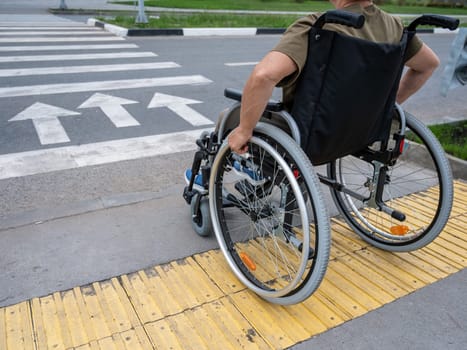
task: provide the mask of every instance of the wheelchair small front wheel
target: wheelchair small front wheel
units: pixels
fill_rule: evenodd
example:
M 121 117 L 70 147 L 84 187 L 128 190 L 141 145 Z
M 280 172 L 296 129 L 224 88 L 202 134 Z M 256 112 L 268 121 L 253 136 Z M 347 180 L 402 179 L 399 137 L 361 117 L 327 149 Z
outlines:
M 302 301 L 311 295 L 319 285 L 324 275 L 328 263 L 330 239 L 329 219 L 320 190 L 319 183 L 310 162 L 299 146 L 283 131 L 273 126 L 259 123 L 248 145 L 248 152 L 243 155 L 232 153 L 226 143 L 221 146 L 212 165 L 209 189 L 210 206 L 213 228 L 222 251 L 230 267 L 243 284 L 268 301 L 279 304 L 294 304 Z
M 200 194 L 195 194 L 192 199 L 190 205 L 191 221 L 192 227 L 199 236 L 206 237 L 212 234 L 212 223 L 210 215 L 209 206 L 209 201 L 207 197 Z

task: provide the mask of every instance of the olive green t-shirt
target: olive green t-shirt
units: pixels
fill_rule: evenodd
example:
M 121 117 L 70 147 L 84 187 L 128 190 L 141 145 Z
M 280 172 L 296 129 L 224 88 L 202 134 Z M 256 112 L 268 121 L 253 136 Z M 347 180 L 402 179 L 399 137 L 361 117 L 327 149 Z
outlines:
M 358 29 L 343 25 L 335 24 L 325 24 L 324 29 L 331 30 L 344 34 L 375 42 L 392 43 L 399 43 L 402 36 L 403 30 L 403 25 L 400 19 L 392 16 L 373 5 L 363 8 L 357 3 L 345 8 L 345 11 L 364 14 L 365 19 L 365 23 L 363 27 Z M 278 86 L 283 87 L 283 101 L 287 109 L 291 108 L 296 81 L 306 63 L 306 59 L 308 48 L 308 33 L 312 24 L 319 18 L 320 14 L 311 14 L 298 20 L 289 27 L 282 37 L 279 43 L 274 47 L 272 51 L 278 51 L 287 55 L 295 62 L 298 68 L 293 74 L 280 82 Z M 417 36 L 414 36 L 407 49 L 406 60 L 410 59 L 414 55 L 419 51 L 423 43 Z

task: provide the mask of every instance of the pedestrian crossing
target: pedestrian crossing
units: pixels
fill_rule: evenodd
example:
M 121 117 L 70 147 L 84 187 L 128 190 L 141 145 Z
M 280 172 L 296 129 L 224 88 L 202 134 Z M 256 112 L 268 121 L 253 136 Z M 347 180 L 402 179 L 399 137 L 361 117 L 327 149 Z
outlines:
M 94 30 L 94 31 L 85 30 L 81 31 L 67 29 L 66 31 L 62 30 L 34 31 L 17 31 L 19 30 L 11 31 L 4 31 L 0 30 L 0 37 L 17 36 L 49 36 L 54 35 L 59 36 L 82 35 L 96 35 L 109 36 L 109 34 L 103 31 L 98 31 Z
M 176 68 L 180 66 L 174 62 L 151 62 L 149 63 L 123 64 L 97 65 L 84 65 L 74 66 L 58 67 L 36 68 L 12 69 L 0 69 L 0 77 L 18 76 L 37 75 L 64 74 L 69 74 L 91 72 L 129 71 L 132 70 L 157 69 Z
M 51 61 L 76 60 L 82 61 L 83 60 L 91 60 L 119 58 L 132 58 L 153 57 L 157 57 L 157 54 L 150 52 L 114 52 L 110 53 L 97 53 L 77 54 L 63 55 L 59 54 L 49 55 L 19 56 L 6 56 L 0 57 L 0 62 L 28 62 Z
M 0 43 L 15 43 L 19 42 L 21 43 L 25 43 L 32 42 L 30 43 L 47 42 L 80 42 L 87 41 L 85 42 L 106 41 L 121 41 L 126 39 L 116 36 L 107 36 L 105 37 L 26 37 L 4 38 L 0 37 Z
M 194 142 L 200 131 L 212 127 L 213 122 L 188 105 L 203 103 L 188 96 L 174 96 L 161 93 L 160 88 L 183 86 L 192 86 L 195 92 L 196 86 L 212 84 L 211 80 L 201 74 L 180 74 L 181 65 L 173 61 L 161 59 L 156 52 L 142 50 L 137 44 L 127 42 L 125 38 L 114 35 L 102 29 L 62 19 L 54 23 L 50 15 L 48 21 L 6 21 L 0 16 L 0 105 L 4 114 L 0 117 L 0 149 L 1 179 L 31 175 L 39 173 L 163 154 L 193 150 L 196 146 Z M 174 130 L 168 133 L 166 122 L 159 133 L 154 125 L 148 128 L 129 110 L 136 105 L 150 110 L 155 125 L 159 116 L 168 114 L 184 123 L 186 130 Z M 109 135 L 121 128 L 133 128 L 128 139 L 98 140 L 84 144 L 79 135 L 91 134 L 88 129 L 103 124 L 104 119 L 113 122 L 105 124 L 108 130 L 92 134 Z M 139 90 L 143 92 L 131 96 L 148 96 L 145 100 L 125 99 L 125 94 Z M 96 104 L 87 103 L 92 94 L 98 95 Z M 147 149 L 150 144 L 157 146 L 160 150 L 155 152 Z M 146 129 L 153 129 L 153 134 L 144 133 Z M 133 150 L 124 152 L 118 146 Z M 164 147 L 160 147 L 160 140 L 164 140 Z M 89 154 L 94 155 L 89 162 Z
M 45 45 L 37 46 L 33 45 L 25 46 L 0 46 L 0 52 L 5 52 L 18 51 L 22 52 L 27 51 L 49 51 L 82 50 L 106 50 L 121 49 L 138 48 L 138 46 L 134 44 L 116 44 L 94 45 Z

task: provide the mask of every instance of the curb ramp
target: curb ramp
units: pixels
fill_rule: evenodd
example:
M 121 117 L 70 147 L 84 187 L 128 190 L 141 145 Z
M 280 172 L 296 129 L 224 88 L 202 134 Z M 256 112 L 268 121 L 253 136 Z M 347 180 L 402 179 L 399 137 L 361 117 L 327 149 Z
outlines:
M 324 280 L 317 291 L 306 301 L 297 305 L 284 307 L 267 303 L 245 288 L 233 275 L 219 250 L 213 250 L 132 273 L 26 301 L 0 309 L 0 349 L 10 350 L 75 349 L 132 349 L 285 349 L 371 311 L 466 268 L 467 258 L 467 182 L 455 181 L 454 204 L 450 219 L 445 229 L 435 241 L 423 249 L 408 253 L 390 253 L 379 250 L 362 241 L 340 220 L 332 219 L 332 240 L 330 261 Z M 425 205 L 429 205 L 430 190 L 406 197 L 407 205 L 423 195 Z

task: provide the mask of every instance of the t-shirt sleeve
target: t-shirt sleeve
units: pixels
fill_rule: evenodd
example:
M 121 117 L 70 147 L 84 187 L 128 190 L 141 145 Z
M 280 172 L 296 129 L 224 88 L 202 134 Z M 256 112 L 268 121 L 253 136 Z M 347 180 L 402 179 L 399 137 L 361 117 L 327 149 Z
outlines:
M 295 72 L 281 81 L 278 85 L 280 87 L 286 86 L 294 83 L 302 71 L 303 67 L 305 66 L 308 48 L 308 33 L 312 25 L 318 17 L 314 14 L 302 18 L 293 23 L 286 31 L 276 46 L 271 50 L 280 52 L 288 56 L 294 61 L 298 68 Z
M 423 42 L 416 34 L 409 43 L 407 47 L 405 58 L 405 61 L 407 61 L 411 58 L 420 50 L 423 45 Z
M 423 44 L 422 40 L 416 35 L 414 35 L 410 42 L 408 44 L 406 51 L 405 57 L 405 61 L 406 61 L 413 57 L 421 48 Z M 402 21 L 399 17 L 394 17 L 396 20 L 400 28 L 401 33 L 404 29 L 404 26 Z

